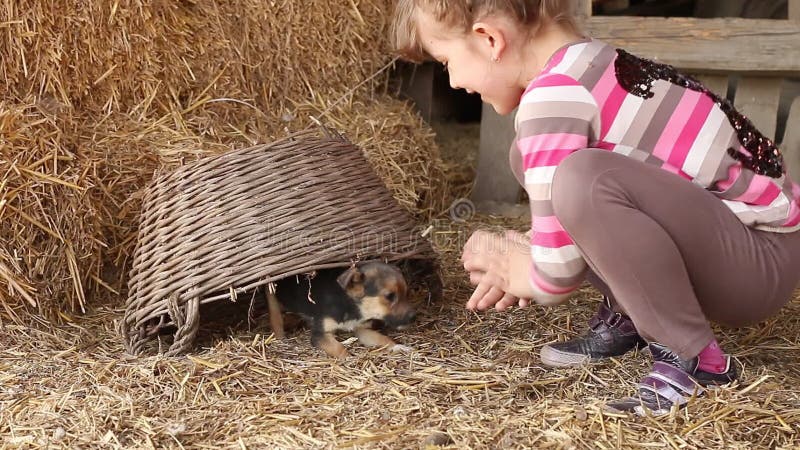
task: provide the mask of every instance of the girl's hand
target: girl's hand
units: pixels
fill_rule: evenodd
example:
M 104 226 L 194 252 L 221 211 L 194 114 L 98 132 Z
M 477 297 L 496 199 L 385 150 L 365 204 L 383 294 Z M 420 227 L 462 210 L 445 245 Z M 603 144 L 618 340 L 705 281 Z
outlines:
M 506 238 L 520 243 L 524 245 L 529 246 L 531 241 L 531 235 L 532 231 L 530 230 L 524 234 L 513 230 L 509 230 L 505 232 Z
M 466 270 L 470 273 L 470 281 L 478 285 L 467 303 L 466 308 L 484 310 L 494 305 L 498 310 L 503 310 L 516 303 L 524 307 L 530 303 L 527 299 L 533 298 L 533 291 L 528 279 L 532 264 L 528 239 L 519 233 L 508 232 L 504 235 L 478 230 L 469 238 L 462 254 L 462 261 Z
M 504 311 L 515 305 L 521 308 L 527 308 L 530 304 L 530 299 L 519 298 L 515 296 L 495 289 L 490 289 L 490 295 L 486 295 L 477 303 L 469 301 L 466 306 L 470 310 L 478 309 L 479 310 L 485 310 L 493 306 L 497 311 Z M 470 281 L 473 286 L 479 286 L 483 277 L 483 273 L 479 272 L 470 272 Z

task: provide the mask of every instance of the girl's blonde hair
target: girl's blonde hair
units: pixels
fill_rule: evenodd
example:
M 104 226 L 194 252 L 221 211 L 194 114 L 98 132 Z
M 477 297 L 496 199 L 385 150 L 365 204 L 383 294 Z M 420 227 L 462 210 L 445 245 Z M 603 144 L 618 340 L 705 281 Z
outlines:
M 415 12 L 420 9 L 431 14 L 439 22 L 453 29 L 468 32 L 476 21 L 488 14 L 502 14 L 525 26 L 537 26 L 543 17 L 557 22 L 573 31 L 579 32 L 573 9 L 573 0 L 396 0 L 390 38 L 395 51 L 403 58 L 414 61 L 420 61 L 431 58 L 423 48 L 418 36 Z

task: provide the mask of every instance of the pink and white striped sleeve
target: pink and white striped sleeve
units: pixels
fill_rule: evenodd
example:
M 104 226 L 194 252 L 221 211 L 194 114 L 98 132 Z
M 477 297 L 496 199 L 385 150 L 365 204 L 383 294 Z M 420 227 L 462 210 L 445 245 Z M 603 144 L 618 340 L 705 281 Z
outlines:
M 586 264 L 575 245 L 554 214 L 551 198 L 551 185 L 557 166 L 570 154 L 597 141 L 597 132 L 600 128 L 600 112 L 596 101 L 589 91 L 575 79 L 561 74 L 543 75 L 531 84 L 521 100 L 515 122 L 517 132 L 515 144 L 521 155 L 525 187 L 530 201 L 532 224 L 531 242 L 533 263 L 531 274 L 531 284 L 538 296 L 536 300 L 545 303 L 552 303 L 564 300 L 580 285 L 585 276 Z

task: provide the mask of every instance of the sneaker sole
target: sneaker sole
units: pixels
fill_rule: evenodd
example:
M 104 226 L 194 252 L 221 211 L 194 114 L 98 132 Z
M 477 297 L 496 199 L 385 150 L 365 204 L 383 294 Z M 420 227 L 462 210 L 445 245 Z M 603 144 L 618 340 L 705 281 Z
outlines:
M 591 359 L 588 355 L 564 352 L 558 350 L 546 344 L 540 351 L 540 359 L 543 364 L 550 367 L 572 367 L 584 365 L 590 363 Z

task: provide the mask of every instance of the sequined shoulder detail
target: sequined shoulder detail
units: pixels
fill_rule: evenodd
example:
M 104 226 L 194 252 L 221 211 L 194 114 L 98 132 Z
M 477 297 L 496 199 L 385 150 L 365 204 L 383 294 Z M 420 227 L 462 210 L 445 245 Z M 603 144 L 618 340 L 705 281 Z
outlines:
M 780 178 L 785 172 L 782 155 L 773 141 L 762 134 L 747 117 L 738 112 L 730 102 L 710 91 L 696 79 L 681 73 L 673 67 L 637 57 L 621 49 L 617 49 L 617 58 L 615 62 L 615 72 L 618 83 L 630 94 L 647 99 L 654 97 L 652 90 L 655 81 L 663 80 L 688 89 L 708 95 L 720 108 L 725 114 L 733 127 L 741 144 L 751 155 L 744 154 L 733 147 L 728 149 L 729 155 L 757 174 L 764 175 L 774 178 Z

